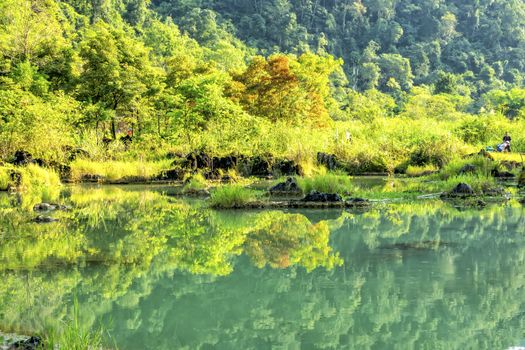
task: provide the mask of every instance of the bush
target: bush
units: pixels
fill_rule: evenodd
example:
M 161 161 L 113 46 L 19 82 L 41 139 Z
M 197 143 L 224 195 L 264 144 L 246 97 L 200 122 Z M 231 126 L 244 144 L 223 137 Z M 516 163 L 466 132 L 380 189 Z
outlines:
M 304 193 L 309 193 L 312 191 L 316 191 L 326 193 L 348 194 L 355 190 L 351 180 L 351 177 L 345 174 L 337 173 L 327 173 L 321 174 L 311 177 L 307 178 L 298 178 L 298 184 L 301 189 Z
M 244 187 L 239 185 L 226 185 L 216 188 L 211 194 L 210 203 L 211 207 L 216 208 L 234 208 L 241 207 L 245 204 L 257 199 L 258 195 L 256 191 Z

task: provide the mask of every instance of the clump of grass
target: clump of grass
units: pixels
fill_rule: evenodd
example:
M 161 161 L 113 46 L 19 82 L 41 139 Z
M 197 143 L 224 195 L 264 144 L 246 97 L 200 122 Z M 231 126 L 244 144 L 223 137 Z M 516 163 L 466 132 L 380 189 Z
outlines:
M 71 165 L 71 176 L 73 181 L 80 181 L 86 176 L 99 176 L 105 181 L 112 182 L 132 178 L 138 178 L 148 180 L 160 175 L 164 171 L 169 169 L 172 161 L 168 159 L 154 162 L 132 161 L 112 161 L 100 162 L 81 159 L 76 159 Z
M 255 191 L 237 184 L 227 185 L 219 187 L 211 193 L 210 202 L 210 206 L 214 208 L 236 208 L 241 207 L 246 204 L 255 200 L 258 198 L 258 193 Z
M 457 158 L 445 165 L 439 174 L 439 179 L 446 180 L 452 177 L 463 175 L 468 175 L 466 174 L 461 174 L 461 170 L 466 166 L 469 165 L 473 166 L 473 170 L 468 172 L 469 175 L 483 176 L 487 177 L 490 176 L 491 171 L 497 164 L 490 160 L 482 156 L 475 156 L 477 157 L 461 158 Z
M 428 165 L 422 166 L 409 166 L 406 170 L 406 175 L 410 177 L 418 177 L 422 176 L 429 175 L 438 171 L 438 169 L 435 165 L 429 164 Z
M 186 183 L 183 188 L 183 193 L 193 193 L 205 190 L 208 187 L 207 182 L 203 175 L 199 173 L 198 173 L 194 175 L 186 182 Z
M 10 182 L 10 188 L 14 188 L 18 192 L 22 194 L 21 199 L 21 206 L 25 209 L 31 209 L 36 203 L 43 202 L 48 202 L 55 201 L 59 198 L 62 185 L 61 184 L 59 175 L 54 170 L 47 168 L 43 168 L 37 165 L 30 164 L 30 165 L 23 167 L 14 167 L 13 171 L 19 179 Z
M 311 177 L 303 178 L 298 178 L 298 184 L 301 189 L 304 193 L 309 193 L 315 191 L 326 193 L 349 194 L 355 189 L 351 181 L 351 177 L 345 174 L 341 173 L 326 173 L 324 174 L 319 174 Z
M 481 175 L 477 174 L 466 174 L 462 175 L 451 177 L 444 181 L 440 189 L 447 191 L 450 191 L 460 183 L 465 183 L 471 186 L 474 191 L 478 194 L 482 194 L 489 190 L 497 188 L 496 183 L 494 178 Z

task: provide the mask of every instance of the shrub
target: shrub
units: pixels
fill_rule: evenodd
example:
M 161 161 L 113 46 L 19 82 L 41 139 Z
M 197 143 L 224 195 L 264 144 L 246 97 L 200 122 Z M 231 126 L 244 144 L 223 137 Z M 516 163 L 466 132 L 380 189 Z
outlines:
M 211 193 L 210 203 L 211 207 L 218 208 L 234 208 L 241 207 L 245 204 L 250 202 L 256 200 L 258 196 L 257 192 L 251 189 L 235 184 L 236 185 L 227 185 L 219 187 Z

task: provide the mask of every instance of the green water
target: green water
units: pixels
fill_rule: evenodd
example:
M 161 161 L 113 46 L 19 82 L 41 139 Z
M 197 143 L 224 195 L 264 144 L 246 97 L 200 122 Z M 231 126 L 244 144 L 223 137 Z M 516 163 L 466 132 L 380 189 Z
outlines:
M 493 206 L 480 210 L 459 210 L 439 201 L 384 205 L 367 212 L 321 211 L 211 211 L 201 200 L 186 200 L 164 195 L 162 189 L 118 187 L 93 188 L 71 187 L 62 201 L 72 207 L 72 211 L 55 213 L 60 222 L 42 225 L 28 222 L 34 214 L 19 208 L 25 202 L 5 195 L 0 196 L 0 330 L 40 332 L 49 327 L 59 328 L 71 317 L 74 299 L 78 300 L 81 324 L 87 327 L 104 326 L 120 349 L 503 349 L 525 344 L 525 210 L 517 203 Z

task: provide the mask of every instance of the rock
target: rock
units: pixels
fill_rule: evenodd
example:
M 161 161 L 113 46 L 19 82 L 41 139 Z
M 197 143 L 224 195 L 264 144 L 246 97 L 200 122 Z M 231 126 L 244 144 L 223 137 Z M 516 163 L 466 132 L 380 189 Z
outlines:
M 514 174 L 508 171 L 501 171 L 501 172 L 497 169 L 493 169 L 491 172 L 492 177 L 508 179 L 516 177 L 515 176 Z
M 179 168 L 173 168 L 175 169 L 170 169 L 162 172 L 158 177 L 157 179 L 159 180 L 174 181 L 179 181 L 183 180 L 186 172 L 183 170 Z
M 442 195 L 443 198 L 460 197 L 468 197 L 474 195 L 474 191 L 470 185 L 463 183 L 459 183 L 454 189 L 449 192 Z
M 336 156 L 332 154 L 327 154 L 322 152 L 318 152 L 317 155 L 317 163 L 324 166 L 329 170 L 335 170 L 339 167 L 339 163 Z
M 233 156 L 228 156 L 224 157 L 214 157 L 212 160 L 212 168 L 215 169 L 228 170 L 233 169 L 237 167 L 237 161 L 238 161 L 237 157 Z
M 370 203 L 371 202 L 366 199 L 360 198 L 351 198 L 347 200 L 347 203 L 355 205 L 369 205 Z
M 203 173 L 204 178 L 207 180 L 220 180 L 222 177 L 222 172 L 218 169 L 212 169 L 214 170 L 207 171 Z
M 31 153 L 21 150 L 19 150 L 15 152 L 14 158 L 12 163 L 15 165 L 19 166 L 26 165 L 32 163 L 33 163 L 33 158 L 31 154 Z
M 33 222 L 38 223 L 51 223 L 60 221 L 58 219 L 47 216 L 42 215 L 38 215 L 37 217 L 33 219 Z
M 40 204 L 36 204 L 33 208 L 33 211 L 38 212 L 46 212 L 60 210 L 69 210 L 69 208 L 63 205 L 58 204 L 54 203 L 38 203 Z
M 262 157 L 264 156 L 258 156 L 251 158 L 250 163 L 251 167 L 250 172 L 251 176 L 262 177 L 268 177 L 272 175 L 272 168 L 271 164 L 272 160 L 272 156 L 268 155 L 270 156 Z
M 43 344 L 42 341 L 43 340 L 39 337 L 33 336 L 23 340 L 19 340 L 13 343 L 8 349 L 9 350 L 34 350 L 41 349 Z
M 304 202 L 342 202 L 343 200 L 341 196 L 337 194 L 333 194 L 323 193 L 317 191 L 313 191 L 304 197 L 302 200 Z
M 279 183 L 269 189 L 270 194 L 275 195 L 283 195 L 287 194 L 292 195 L 298 195 L 302 193 L 302 192 L 294 178 L 289 177 L 285 182 Z
M 209 155 L 208 155 L 202 151 L 196 151 L 191 153 L 186 156 L 186 160 L 184 164 L 185 166 L 190 168 L 194 170 L 209 168 L 211 168 L 212 164 L 212 160 Z
M 473 173 L 477 171 L 477 167 L 475 165 L 471 164 L 466 164 L 460 169 L 459 174 L 462 174 Z
M 302 171 L 301 167 L 292 160 L 280 160 L 273 165 L 273 173 L 282 176 L 290 176 L 301 175 Z

